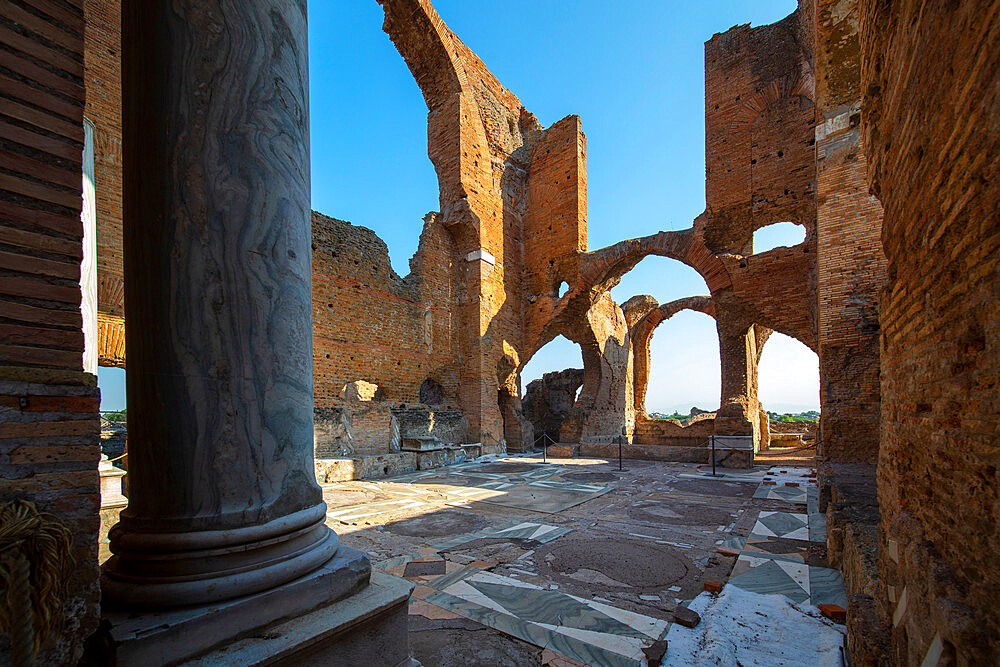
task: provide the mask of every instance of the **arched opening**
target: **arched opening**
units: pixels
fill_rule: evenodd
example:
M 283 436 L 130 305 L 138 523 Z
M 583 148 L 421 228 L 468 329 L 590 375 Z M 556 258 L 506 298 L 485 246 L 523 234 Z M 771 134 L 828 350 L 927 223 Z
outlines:
M 417 250 L 421 218 L 425 212 L 438 209 L 438 180 L 427 151 L 427 107 L 416 81 L 387 35 L 379 29 L 386 17 L 379 3 L 310 3 L 308 10 L 311 129 L 312 208 L 318 211 L 372 229 L 387 244 L 393 270 L 402 277 L 409 273 L 408 260 Z M 344 67 L 344 52 L 340 45 L 350 44 L 351 67 Z
M 761 407 L 769 414 L 771 445 L 796 444 L 814 439 L 817 433 L 820 406 L 819 393 L 819 360 L 817 354 L 800 342 L 786 335 L 776 332 L 771 334 L 763 348 L 758 366 L 758 394 Z
M 525 418 L 532 424 L 534 431 L 534 441 L 540 446 L 543 439 L 553 442 L 560 442 L 560 428 L 576 401 L 583 385 L 583 361 L 579 346 L 560 335 L 538 350 L 520 371 L 521 407 Z
M 777 222 L 758 229 L 754 232 L 752 244 L 752 254 L 757 254 L 781 247 L 792 247 L 803 242 L 806 237 L 806 227 L 800 224 L 791 222 Z
M 708 287 L 703 277 L 693 268 L 677 260 L 661 256 L 651 255 L 646 257 L 622 277 L 621 281 L 611 289 L 610 294 L 617 304 L 622 304 L 635 295 L 647 294 L 653 296 L 660 304 L 697 294 L 709 294 Z
M 647 415 L 653 418 L 687 419 L 698 412 L 713 413 L 718 409 L 721 390 L 721 368 L 718 336 L 714 317 L 685 309 L 662 322 L 652 335 L 649 346 L 650 351 L 649 378 L 645 401 Z

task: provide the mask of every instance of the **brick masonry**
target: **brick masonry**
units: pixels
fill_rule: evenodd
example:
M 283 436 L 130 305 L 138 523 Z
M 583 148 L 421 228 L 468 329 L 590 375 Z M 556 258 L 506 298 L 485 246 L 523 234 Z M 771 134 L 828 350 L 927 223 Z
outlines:
M 81 213 L 84 98 L 84 10 L 82 0 L 18 0 L 5 3 L 0 21 L 0 279 L 0 502 L 26 498 L 67 525 L 72 531 L 74 568 L 64 607 L 65 627 L 38 658 L 38 664 L 75 664 L 82 652 L 83 642 L 96 628 L 99 615 L 97 540 L 100 501 L 97 465 L 99 450 L 98 393 L 95 376 L 82 372 L 83 339 L 81 310 L 80 265 L 83 254 Z M 7 652 L 8 638 L 0 638 L 0 654 Z
M 879 554 L 882 618 L 892 630 L 892 654 L 898 664 L 919 664 L 930 650 L 940 649 L 946 664 L 995 664 L 1000 661 L 1000 616 L 996 612 L 996 591 L 1000 589 L 1000 563 L 995 556 L 1000 534 L 1000 475 L 996 448 L 1000 431 L 1000 242 L 998 157 L 1000 150 L 1000 20 L 995 3 L 902 2 L 864 2 L 860 11 L 863 104 L 862 125 L 872 190 L 884 206 L 882 242 L 887 260 L 887 285 L 880 296 L 881 332 L 881 443 L 877 470 L 881 518 Z
M 86 25 L 84 58 L 86 91 L 85 115 L 94 125 L 95 181 L 98 257 L 98 355 L 100 365 L 125 367 L 123 252 L 122 245 L 122 158 L 121 89 L 121 0 L 84 0 Z

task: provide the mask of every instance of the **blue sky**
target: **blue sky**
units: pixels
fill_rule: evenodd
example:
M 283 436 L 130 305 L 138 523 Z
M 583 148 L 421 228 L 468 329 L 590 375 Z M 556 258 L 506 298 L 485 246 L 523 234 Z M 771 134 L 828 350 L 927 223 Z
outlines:
M 704 208 L 704 40 L 737 24 L 761 25 L 779 20 L 795 9 L 795 0 L 696 3 L 587 0 L 435 0 L 435 7 L 446 22 L 546 127 L 570 114 L 580 114 L 588 142 L 589 249 L 593 250 L 622 240 L 665 230 L 687 228 Z M 314 0 L 310 4 L 310 63 L 313 209 L 373 229 L 387 242 L 393 267 L 403 276 L 416 246 L 424 213 L 438 209 L 437 177 L 427 156 L 426 107 L 414 79 L 382 28 L 383 13 L 376 0 Z M 710 317 L 684 312 L 660 326 L 653 338 L 649 410 L 669 411 L 680 406 L 718 407 L 718 343 Z M 761 371 L 761 395 L 767 408 L 806 409 L 818 407 L 817 357 L 797 342 L 776 336 L 765 347 Z M 650 257 L 639 264 L 611 293 L 619 303 L 636 294 L 650 294 L 662 302 L 708 292 L 703 280 L 691 269 L 668 259 Z M 524 384 L 545 372 L 580 365 L 579 349 L 557 339 L 535 354 L 522 377 Z M 102 368 L 103 410 L 120 407 L 111 373 Z M 779 232 L 756 246 L 792 245 L 802 234 Z

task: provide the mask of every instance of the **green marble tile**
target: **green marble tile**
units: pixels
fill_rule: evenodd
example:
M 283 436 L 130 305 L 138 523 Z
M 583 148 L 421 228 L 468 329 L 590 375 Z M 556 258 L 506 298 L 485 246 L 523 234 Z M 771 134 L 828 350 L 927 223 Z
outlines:
M 483 571 L 472 566 L 463 566 L 449 573 L 428 582 L 426 585 L 431 588 L 440 591 L 457 582 L 464 580 Z
M 809 540 L 813 542 L 817 542 L 826 543 L 826 517 L 822 514 L 817 513 L 809 515 Z
M 510 635 L 539 647 L 548 648 L 587 665 L 607 665 L 611 667 L 639 667 L 641 663 L 624 655 L 542 627 L 535 623 L 523 621 L 515 616 L 498 612 L 446 593 L 435 593 L 425 597 L 426 601 Z
M 809 566 L 810 603 L 817 606 L 821 604 L 837 604 L 847 610 L 848 600 L 842 577 L 839 571 L 833 569 Z
M 809 595 L 793 578 L 773 561 L 768 562 L 729 579 L 728 584 L 736 586 L 741 589 L 762 594 L 782 594 L 797 603 L 809 601 Z

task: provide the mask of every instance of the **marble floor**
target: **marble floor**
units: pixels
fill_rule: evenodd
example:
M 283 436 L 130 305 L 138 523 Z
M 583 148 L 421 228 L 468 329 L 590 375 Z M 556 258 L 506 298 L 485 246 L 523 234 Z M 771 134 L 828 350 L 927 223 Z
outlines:
M 648 665 L 673 625 L 673 610 L 699 596 L 707 579 L 723 581 L 749 592 L 779 595 L 803 605 L 834 601 L 847 607 L 838 573 L 825 567 L 825 535 L 815 503 L 815 485 L 809 469 L 765 469 L 711 478 L 700 465 L 629 460 L 620 472 L 616 463 L 597 459 L 536 459 L 524 457 L 484 460 L 382 480 L 324 484 L 329 522 L 345 544 L 371 553 L 376 568 L 416 583 L 410 610 L 410 636 L 415 658 L 425 665 Z

